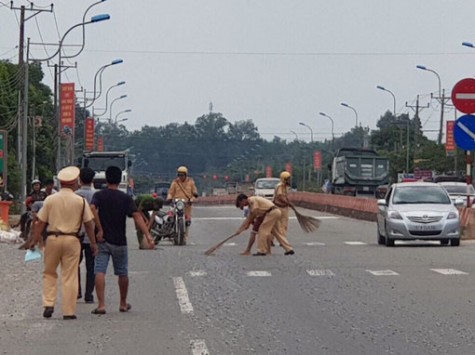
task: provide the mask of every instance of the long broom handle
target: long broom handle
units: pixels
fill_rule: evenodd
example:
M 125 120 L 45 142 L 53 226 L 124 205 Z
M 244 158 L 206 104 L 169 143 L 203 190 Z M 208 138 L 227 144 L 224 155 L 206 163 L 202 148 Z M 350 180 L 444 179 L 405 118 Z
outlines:
M 234 237 L 240 234 L 242 232 L 236 232 L 228 237 L 224 240 L 218 244 L 207 250 L 204 254 L 206 255 L 210 255 L 214 252 L 220 247 L 228 241 Z

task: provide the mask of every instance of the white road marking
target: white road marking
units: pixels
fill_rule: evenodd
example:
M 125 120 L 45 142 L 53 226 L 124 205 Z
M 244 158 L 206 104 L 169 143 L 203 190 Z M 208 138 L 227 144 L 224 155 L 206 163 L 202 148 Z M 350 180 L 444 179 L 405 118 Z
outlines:
M 238 220 L 242 220 L 246 218 L 243 216 L 239 217 L 193 217 L 193 220 Z M 327 220 L 338 219 L 341 217 L 335 216 L 312 216 L 321 220 Z M 290 217 L 289 218 L 289 219 L 294 220 L 296 220 L 296 217 L 292 217 L 294 216 Z
M 453 269 L 448 268 L 446 269 L 431 269 L 432 271 L 445 275 L 468 275 L 468 273 L 459 270 Z
M 193 307 L 189 299 L 187 290 L 184 281 L 182 277 L 174 277 L 173 280 L 176 290 L 176 292 L 180 308 L 182 313 L 184 314 L 193 313 Z
M 198 271 L 190 271 L 189 274 L 191 277 L 195 277 L 206 276 L 207 274 L 206 272 L 201 270 L 196 270 Z
M 305 245 L 310 246 L 325 246 L 325 243 L 319 242 L 307 242 L 309 243 L 305 243 Z
M 247 276 L 256 277 L 268 277 L 273 275 L 269 272 L 265 271 L 249 271 L 251 272 L 247 272 Z
M 367 243 L 359 241 L 345 241 L 344 243 L 348 245 L 367 245 Z
M 200 339 L 195 339 L 197 340 L 191 340 L 190 342 L 192 353 L 192 355 L 209 355 L 209 353 L 208 349 L 204 340 Z
M 391 270 L 365 270 L 375 276 L 395 276 L 400 275 L 396 272 Z
M 151 272 L 149 271 L 129 271 L 128 274 L 131 275 L 136 275 L 138 276 L 147 275 Z
M 335 276 L 335 275 L 332 271 L 327 269 L 322 269 L 324 270 L 307 270 L 307 273 L 311 276 Z
M 229 243 L 225 243 L 224 246 L 236 246 L 237 244 L 233 242 Z

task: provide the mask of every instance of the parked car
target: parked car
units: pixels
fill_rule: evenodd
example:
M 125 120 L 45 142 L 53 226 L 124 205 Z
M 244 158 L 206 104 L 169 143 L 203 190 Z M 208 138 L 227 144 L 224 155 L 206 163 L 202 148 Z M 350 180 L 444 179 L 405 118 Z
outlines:
M 395 240 L 438 240 L 443 246 L 449 243 L 453 246 L 458 246 L 460 242 L 460 228 L 459 213 L 457 207 L 464 203 L 458 199 L 454 205 L 447 191 L 440 184 L 429 182 L 412 182 L 410 183 L 395 183 L 390 186 L 385 198 L 377 201 L 379 210 L 377 216 L 377 236 L 378 244 L 384 244 L 388 246 L 394 246 Z
M 463 200 L 463 206 L 467 207 L 467 195 L 470 199 L 472 205 L 475 197 L 475 190 L 473 186 L 468 184 L 465 182 L 439 182 L 439 184 L 443 186 L 447 191 L 452 201 L 459 199 Z
M 260 178 L 256 180 L 254 188 L 254 195 L 264 197 L 268 199 L 272 200 L 274 196 L 274 192 L 276 185 L 280 182 L 280 178 Z

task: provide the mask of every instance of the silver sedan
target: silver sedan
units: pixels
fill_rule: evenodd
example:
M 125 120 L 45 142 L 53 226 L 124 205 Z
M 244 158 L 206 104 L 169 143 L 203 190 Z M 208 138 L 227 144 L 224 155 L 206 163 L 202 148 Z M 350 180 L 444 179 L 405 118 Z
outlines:
M 463 201 L 459 200 L 452 202 L 446 190 L 441 186 L 435 183 L 423 182 L 409 182 L 407 183 L 398 183 L 391 185 L 385 199 L 378 200 L 377 228 L 378 244 L 384 244 L 388 246 L 394 246 L 395 240 L 439 240 L 443 246 L 449 243 L 453 246 L 460 246 L 460 224 L 457 206 L 463 205 Z

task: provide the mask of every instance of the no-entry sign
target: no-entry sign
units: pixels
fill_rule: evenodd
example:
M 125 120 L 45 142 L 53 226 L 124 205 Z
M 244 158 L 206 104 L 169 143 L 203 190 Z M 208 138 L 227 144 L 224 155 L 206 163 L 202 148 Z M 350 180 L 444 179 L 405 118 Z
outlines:
M 475 113 L 475 79 L 471 78 L 461 79 L 453 88 L 452 93 L 452 101 L 455 107 L 460 111 L 467 114 Z

